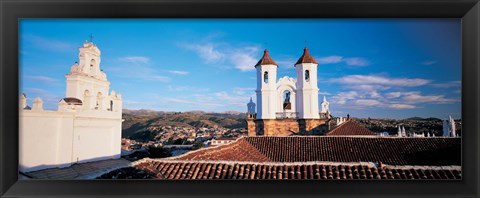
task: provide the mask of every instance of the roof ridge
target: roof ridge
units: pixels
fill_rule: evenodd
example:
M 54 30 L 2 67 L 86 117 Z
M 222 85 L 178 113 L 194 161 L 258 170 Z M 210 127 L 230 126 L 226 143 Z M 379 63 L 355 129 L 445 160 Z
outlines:
M 260 165 L 270 165 L 274 166 L 295 165 L 330 165 L 339 166 L 343 165 L 348 166 L 357 166 L 355 165 L 367 166 L 373 168 L 379 168 L 380 164 L 379 166 L 376 162 L 368 162 L 364 161 L 354 162 L 345 162 L 323 161 L 316 161 L 294 162 L 267 162 L 245 161 L 240 161 L 218 160 L 168 160 L 165 158 L 159 158 L 155 159 L 149 158 L 145 158 L 134 162 L 140 162 L 138 163 L 132 163 L 132 166 L 136 166 L 142 163 L 154 162 L 177 163 L 198 163 L 223 164 L 227 164 L 232 165 L 237 164 Z M 426 170 L 424 169 L 447 170 L 461 170 L 461 166 L 455 165 L 441 166 L 419 165 L 398 165 L 382 164 L 381 167 L 383 168 L 398 169 L 419 169 Z
M 162 159 L 176 159 L 182 157 L 184 157 L 188 155 L 197 153 L 202 151 L 209 150 L 226 146 L 232 144 L 233 144 L 245 138 L 245 137 L 241 136 L 243 137 L 238 138 L 235 140 L 231 142 L 217 146 L 213 147 L 206 147 L 202 148 L 189 152 L 176 156 L 175 156 L 164 158 Z
M 348 119 L 348 120 L 326 133 L 325 135 L 331 136 L 334 135 L 340 136 L 343 135 L 360 135 L 365 136 L 369 135 L 373 136 L 377 136 L 378 134 L 361 125 L 352 119 Z M 344 128 L 345 128 L 350 129 L 346 131 L 338 131 Z M 336 132 L 340 134 L 335 134 Z

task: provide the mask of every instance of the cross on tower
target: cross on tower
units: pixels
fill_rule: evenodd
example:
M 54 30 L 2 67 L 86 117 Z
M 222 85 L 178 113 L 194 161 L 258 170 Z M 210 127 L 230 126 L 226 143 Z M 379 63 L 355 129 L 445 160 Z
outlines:
M 90 37 L 90 42 L 94 43 L 93 42 L 93 34 L 91 32 Z

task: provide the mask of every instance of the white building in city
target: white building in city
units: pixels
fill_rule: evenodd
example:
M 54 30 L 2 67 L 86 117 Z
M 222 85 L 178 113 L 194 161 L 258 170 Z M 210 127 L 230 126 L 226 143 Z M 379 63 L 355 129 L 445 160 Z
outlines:
M 257 103 L 257 112 L 256 119 L 280 119 L 287 118 L 310 119 L 319 119 L 318 95 L 319 89 L 317 85 L 317 69 L 318 63 L 310 54 L 307 48 L 305 48 L 303 54 L 295 64 L 297 79 L 286 76 L 277 80 L 277 65 L 273 59 L 269 56 L 268 50 L 265 50 L 263 56 L 255 66 L 257 73 L 257 87 L 256 91 Z M 322 105 L 322 112 L 327 113 L 329 104 L 324 97 Z
M 443 121 L 443 136 L 448 137 L 457 137 L 456 132 L 456 128 L 454 119 L 450 116 L 449 117 L 449 118 Z
M 106 74 L 100 69 L 101 53 L 94 43 L 86 41 L 79 50 L 79 62 L 70 67 L 70 72 L 66 75 L 66 97 L 60 100 L 56 111 L 44 110 L 41 98 L 34 99 L 31 108 L 27 103 L 27 98 L 25 94 L 20 95 L 20 106 L 19 159 L 20 171 L 25 172 L 56 167 L 66 167 L 75 163 L 79 163 L 116 158 L 120 158 L 121 147 L 122 103 L 122 95 L 110 89 L 110 83 L 107 79 Z

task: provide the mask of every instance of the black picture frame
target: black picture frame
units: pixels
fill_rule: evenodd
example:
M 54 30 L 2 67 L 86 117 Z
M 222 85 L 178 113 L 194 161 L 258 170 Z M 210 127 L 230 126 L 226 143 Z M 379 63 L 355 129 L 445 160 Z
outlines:
M 1 59 L 0 74 L 0 197 L 138 197 L 185 197 L 189 196 L 198 197 L 230 196 L 235 197 L 282 197 L 286 196 L 299 197 L 461 197 L 479 197 L 479 121 L 480 36 L 480 4 L 478 0 L 340 0 L 303 0 L 299 1 L 291 0 L 282 1 L 278 0 L 209 0 L 195 1 L 189 0 L 125 1 L 85 0 L 81 1 L 75 0 L 66 1 L 50 0 L 33 1 L 29 0 L 0 0 Z M 340 181 L 336 180 L 320 181 L 223 181 L 216 180 L 198 181 L 124 180 L 18 180 L 18 36 L 18 23 L 20 18 L 166 18 L 172 18 L 462 18 L 462 173 L 462 181 L 397 181 Z

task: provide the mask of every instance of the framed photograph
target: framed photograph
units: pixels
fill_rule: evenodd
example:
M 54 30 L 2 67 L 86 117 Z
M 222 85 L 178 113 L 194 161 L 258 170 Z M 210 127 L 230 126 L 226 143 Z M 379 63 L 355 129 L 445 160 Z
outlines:
M 229 1 L 180 2 L 78 1 L 5 1 L 0 5 L 2 10 L 1 125 L 1 195 L 7 197 L 41 196 L 238 196 L 242 197 L 279 196 L 352 197 L 419 196 L 478 197 L 479 108 L 478 99 L 480 4 L 476 1 L 428 1 L 424 2 L 388 1 L 233 2 Z

